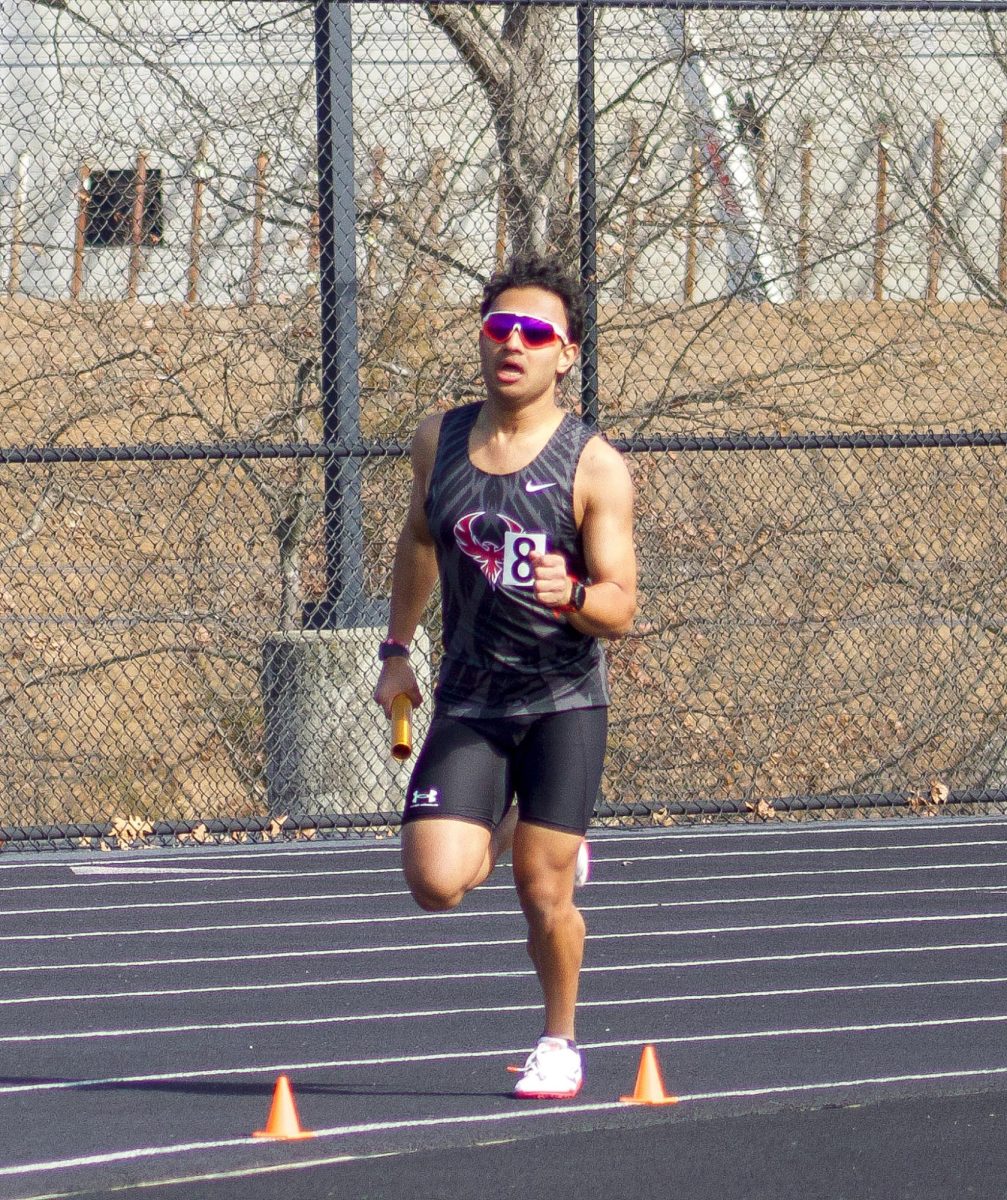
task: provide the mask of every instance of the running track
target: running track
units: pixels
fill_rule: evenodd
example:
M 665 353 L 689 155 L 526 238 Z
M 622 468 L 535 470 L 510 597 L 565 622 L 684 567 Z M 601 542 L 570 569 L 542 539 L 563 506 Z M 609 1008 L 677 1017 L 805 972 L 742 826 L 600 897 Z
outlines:
M 580 1097 L 564 1104 L 513 1102 L 506 1065 L 520 1062 L 540 1030 L 540 1007 L 508 871 L 501 869 L 454 914 L 423 914 L 412 905 L 399 876 L 397 841 L 253 846 L 94 856 L 77 854 L 0 857 L 0 1196 L 319 1197 L 605 1196 L 784 1197 L 1002 1196 L 1007 1136 L 1007 821 L 939 819 L 593 833 L 594 878 L 578 898 L 589 927 L 579 1029 L 588 1076 Z M 266 1121 L 274 1080 L 289 1075 L 309 1141 L 276 1143 L 249 1138 Z M 675 1107 L 643 1108 L 624 1105 L 645 1042 L 655 1044 Z

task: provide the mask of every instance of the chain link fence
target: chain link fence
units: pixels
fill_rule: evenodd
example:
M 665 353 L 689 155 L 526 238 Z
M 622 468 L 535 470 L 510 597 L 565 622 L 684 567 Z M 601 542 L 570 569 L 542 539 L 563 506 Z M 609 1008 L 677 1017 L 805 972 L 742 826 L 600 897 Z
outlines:
M 939 811 L 1003 812 L 1007 804 L 1007 645 L 1004 634 L 1007 300 L 1007 16 L 1000 5 L 779 5 L 302 3 L 294 0 L 0 0 L 5 44 L 0 77 L 0 255 L 3 448 L 0 452 L 0 837 L 5 848 L 61 844 L 111 847 L 392 829 L 407 770 L 389 759 L 387 726 L 371 702 L 393 550 L 410 483 L 404 451 L 421 415 L 479 397 L 475 304 L 483 279 L 513 251 L 542 247 L 582 267 L 591 315 L 581 368 L 564 397 L 627 452 L 638 494 L 641 608 L 633 634 L 609 648 L 614 701 L 609 760 L 597 819 L 646 821 Z M 422 656 L 429 684 L 437 665 L 437 612 L 429 610 Z

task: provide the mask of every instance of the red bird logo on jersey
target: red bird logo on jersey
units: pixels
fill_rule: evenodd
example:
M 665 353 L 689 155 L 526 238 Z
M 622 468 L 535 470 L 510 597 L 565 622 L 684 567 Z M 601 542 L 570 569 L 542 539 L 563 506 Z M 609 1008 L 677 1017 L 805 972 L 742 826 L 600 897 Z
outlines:
M 489 584 L 494 588 L 498 586 L 503 572 L 504 552 L 504 545 L 479 538 L 474 531 L 475 524 L 487 514 L 483 510 L 464 515 L 453 527 L 458 547 L 478 564 Z M 510 532 L 517 533 L 525 532 L 523 528 L 516 520 L 503 514 L 496 514 Z

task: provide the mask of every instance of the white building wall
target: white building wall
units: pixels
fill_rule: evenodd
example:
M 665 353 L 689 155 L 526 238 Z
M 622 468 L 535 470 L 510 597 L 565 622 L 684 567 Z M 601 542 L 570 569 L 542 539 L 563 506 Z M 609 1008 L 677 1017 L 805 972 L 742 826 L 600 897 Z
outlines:
M 139 296 L 147 302 L 181 301 L 185 295 L 197 147 L 205 136 L 208 146 L 199 298 L 205 304 L 234 304 L 248 297 L 256 155 L 269 155 L 262 298 L 278 300 L 304 289 L 311 269 L 308 218 L 314 190 L 314 103 L 310 6 L 269 0 L 74 0 L 80 20 L 31 0 L 0 0 L 0 287 L 9 276 L 18 190 L 23 231 L 20 289 L 33 296 L 67 296 L 70 290 L 80 165 L 85 158 L 96 168 L 131 168 L 141 147 L 164 176 L 164 238 L 144 251 Z M 939 292 L 944 299 L 977 295 L 976 271 L 996 274 L 1001 122 L 1007 103 L 1003 72 L 988 52 L 989 32 L 980 14 L 823 14 L 710 12 L 688 16 L 689 27 L 734 95 L 750 88 L 769 113 L 767 236 L 773 236 L 786 271 L 795 269 L 800 204 L 799 131 L 806 117 L 814 121 L 811 294 L 820 299 L 869 296 L 872 287 L 875 130 L 882 117 L 892 119 L 891 231 L 886 252 L 886 295 L 917 298 L 925 286 L 930 139 L 933 119 L 944 116 L 948 146 L 946 212 L 968 238 L 973 270 L 946 254 Z M 447 198 L 438 236 L 469 270 L 446 279 L 461 300 L 471 298 L 472 275 L 484 273 L 495 253 L 498 167 L 492 119 L 485 99 L 445 37 L 433 31 L 418 5 L 356 5 L 353 16 L 358 192 L 362 205 L 370 199 L 369 151 L 380 145 L 387 153 L 387 192 L 408 195 L 437 151 L 445 155 Z M 650 13 L 601 9 L 598 18 L 598 141 L 602 211 L 624 188 L 626 128 L 633 112 L 646 132 L 647 159 L 639 182 L 625 193 L 663 216 L 636 231 L 643 245 L 634 265 L 634 293 L 641 302 L 675 299 L 684 274 L 684 219 L 689 183 L 689 138 L 675 56 Z M 82 297 L 107 300 L 125 296 L 129 247 L 88 249 Z M 697 300 L 716 298 L 726 289 L 725 248 L 707 202 L 698 253 Z M 607 299 L 620 295 L 617 202 L 612 225 L 602 233 L 601 257 L 612 272 Z M 393 289 L 413 264 L 385 255 L 381 287 Z M 839 30 L 811 68 L 802 66 L 829 18 Z M 554 48 L 574 78 L 575 48 L 568 21 Z
M 163 173 L 164 235 L 160 245 L 144 247 L 139 299 L 155 303 L 184 299 L 192 217 L 193 167 L 201 140 L 206 137 L 207 159 L 200 293 L 202 303 L 229 304 L 245 299 L 251 255 L 252 202 L 257 154 L 268 154 L 268 206 L 262 266 L 267 298 L 304 285 L 308 258 L 306 231 L 313 139 L 311 27 L 285 3 L 244 5 L 166 0 L 123 3 L 84 0 L 81 21 L 26 0 L 0 0 L 3 64 L 0 74 L 0 155 L 5 222 L 1 234 L 8 263 L 18 160 L 27 165 L 22 291 L 48 297 L 70 294 L 81 162 L 98 169 L 130 169 L 145 149 L 149 167 Z M 86 251 L 82 299 L 113 299 L 125 294 L 130 247 L 100 247 Z

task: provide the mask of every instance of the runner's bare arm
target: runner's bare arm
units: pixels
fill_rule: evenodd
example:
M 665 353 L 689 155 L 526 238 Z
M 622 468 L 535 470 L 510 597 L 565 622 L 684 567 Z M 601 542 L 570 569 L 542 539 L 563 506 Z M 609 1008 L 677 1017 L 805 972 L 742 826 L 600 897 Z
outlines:
M 438 414 L 422 421 L 412 441 L 411 454 L 413 476 L 409 507 L 397 544 L 393 566 L 388 636 L 407 645 L 411 642 L 437 579 L 437 567 L 434 546 L 426 520 L 424 505 L 438 440 L 441 418 Z M 374 693 L 374 699 L 389 714 L 394 696 L 401 693 L 407 694 L 415 707 L 423 702 L 412 666 L 407 658 L 395 657 L 384 662 Z
M 622 456 L 602 438 L 594 438 L 585 447 L 577 471 L 574 494 L 576 514 L 579 520 L 585 558 L 591 584 L 586 590 L 585 603 L 580 612 L 566 614 L 566 619 L 579 631 L 595 636 L 613 638 L 627 633 L 631 627 L 636 608 L 637 573 L 633 525 L 633 485 Z M 536 596 L 542 604 L 558 608 L 570 601 L 572 590 L 563 561 L 559 555 L 532 556 L 536 569 Z

